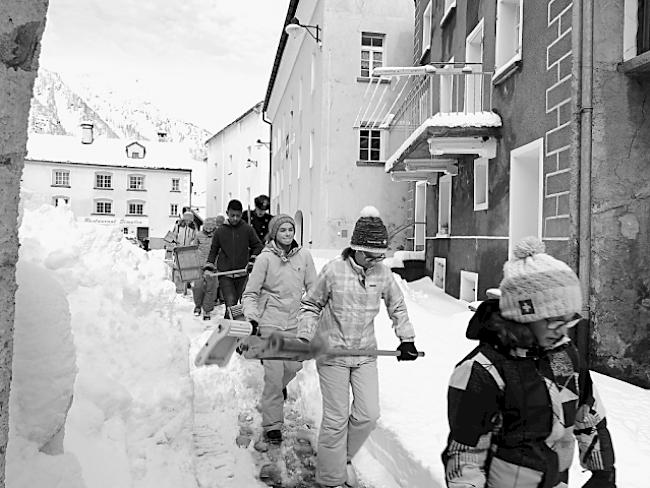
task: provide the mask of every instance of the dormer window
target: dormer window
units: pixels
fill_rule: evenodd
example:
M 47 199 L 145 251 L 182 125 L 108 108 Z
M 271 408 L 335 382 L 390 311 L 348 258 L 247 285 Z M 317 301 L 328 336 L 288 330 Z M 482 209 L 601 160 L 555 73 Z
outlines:
M 137 142 L 134 142 L 126 146 L 127 157 L 133 159 L 140 159 L 144 158 L 146 154 L 146 150 L 145 146 Z

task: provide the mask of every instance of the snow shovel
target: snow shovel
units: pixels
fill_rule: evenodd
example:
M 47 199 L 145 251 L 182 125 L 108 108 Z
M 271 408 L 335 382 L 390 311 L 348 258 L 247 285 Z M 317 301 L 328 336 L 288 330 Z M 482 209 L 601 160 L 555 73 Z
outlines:
M 297 339 L 284 337 L 279 333 L 272 333 L 266 341 L 266 347 L 257 358 L 264 359 L 291 360 L 302 361 L 312 359 L 316 359 L 323 356 L 333 357 L 350 356 L 391 356 L 396 357 L 400 355 L 400 351 L 392 350 L 370 349 L 329 349 L 325 343 L 306 343 Z M 418 351 L 418 357 L 424 357 L 425 353 L 422 351 Z
M 210 365 L 215 364 L 221 367 L 226 366 L 242 339 L 250 336 L 253 329 L 251 324 L 246 321 L 232 320 L 220 318 L 217 326 L 197 355 L 195 361 L 195 366 Z

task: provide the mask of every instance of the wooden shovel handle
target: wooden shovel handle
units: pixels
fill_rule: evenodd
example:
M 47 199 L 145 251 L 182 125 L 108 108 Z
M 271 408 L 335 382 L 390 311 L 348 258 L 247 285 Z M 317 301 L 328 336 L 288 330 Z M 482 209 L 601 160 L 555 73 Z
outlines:
M 329 356 L 400 356 L 402 352 L 394 350 L 361 349 L 344 349 L 338 350 L 334 349 L 327 352 L 326 355 Z M 425 353 L 422 351 L 418 351 L 417 357 L 424 357 Z

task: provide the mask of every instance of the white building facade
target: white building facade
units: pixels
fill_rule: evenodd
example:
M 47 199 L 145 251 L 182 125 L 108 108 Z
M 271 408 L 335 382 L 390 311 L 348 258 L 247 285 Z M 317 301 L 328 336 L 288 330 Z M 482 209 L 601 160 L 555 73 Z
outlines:
M 36 134 L 29 134 L 22 180 L 22 188 L 52 205 L 69 205 L 76 218 L 82 221 L 117 226 L 125 234 L 142 240 L 149 239 L 150 248 L 162 248 L 162 239 L 173 226 L 185 207 L 192 207 L 191 196 L 193 167 L 202 169 L 203 162 L 194 160 L 182 146 L 169 142 L 133 141 L 99 138 L 83 143 L 78 137 Z
M 284 31 L 280 41 L 264 104 L 265 117 L 272 122 L 271 211 L 287 213 L 296 217 L 298 241 L 316 248 L 342 248 L 349 244 L 350 236 L 361 209 L 367 205 L 375 205 L 379 210 L 391 236 L 391 249 L 408 247 L 404 233 L 399 231 L 407 219 L 408 184 L 395 184 L 383 170 L 387 149 L 387 133 L 377 125 L 371 128 L 364 125 L 373 114 L 359 114 L 360 101 L 367 96 L 372 68 L 384 65 L 407 65 L 411 62 L 414 4 L 411 0 L 291 0 L 285 24 L 295 17 L 304 25 L 317 26 L 290 36 Z M 387 79 L 378 85 L 383 92 L 382 103 L 390 104 L 397 96 L 393 82 Z
M 261 101 L 206 141 L 207 153 L 207 215 L 214 216 L 220 213 L 225 213 L 228 202 L 232 199 L 239 199 L 245 208 L 254 208 L 253 198 L 261 194 L 268 195 L 269 191 L 270 143 L 270 126 L 263 121 Z

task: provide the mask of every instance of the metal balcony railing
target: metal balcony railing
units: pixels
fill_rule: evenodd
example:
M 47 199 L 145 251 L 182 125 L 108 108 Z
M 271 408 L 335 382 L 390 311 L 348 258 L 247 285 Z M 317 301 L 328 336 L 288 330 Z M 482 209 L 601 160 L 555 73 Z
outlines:
M 355 126 L 360 127 L 388 129 L 391 135 L 391 146 L 406 138 L 414 130 L 435 114 L 469 115 L 491 110 L 492 102 L 492 72 L 483 71 L 481 64 L 461 63 L 433 63 L 425 66 L 385 68 L 374 69 L 376 84 L 370 83 Z M 387 88 L 379 89 L 380 81 L 387 78 L 391 80 L 392 103 L 389 107 L 383 100 Z M 467 117 L 468 123 L 472 117 Z

